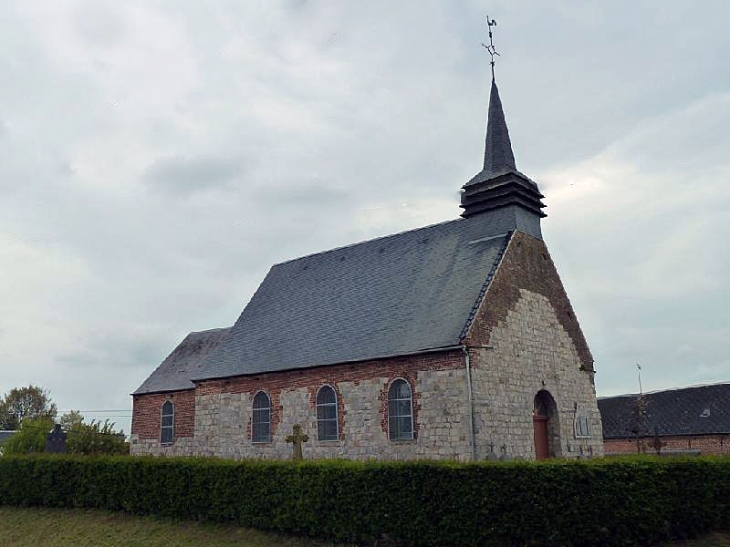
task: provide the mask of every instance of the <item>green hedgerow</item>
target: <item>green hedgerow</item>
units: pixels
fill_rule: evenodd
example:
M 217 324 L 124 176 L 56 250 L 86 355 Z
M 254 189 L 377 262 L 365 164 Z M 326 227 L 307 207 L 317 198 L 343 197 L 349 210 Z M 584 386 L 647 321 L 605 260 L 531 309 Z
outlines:
M 90 457 L 66 456 L 0 456 L 0 505 L 101 508 L 185 519 L 231 522 L 262 529 L 351 542 L 371 542 L 384 535 L 406 545 L 612 545 L 643 544 L 663 539 L 691 537 L 710 530 L 727 527 L 730 522 L 730 458 L 665 458 L 637 457 L 576 462 L 556 461 L 541 463 L 521 462 L 465 464 L 427 461 L 397 462 L 306 461 L 297 463 L 276 461 L 232 461 L 197 458 Z

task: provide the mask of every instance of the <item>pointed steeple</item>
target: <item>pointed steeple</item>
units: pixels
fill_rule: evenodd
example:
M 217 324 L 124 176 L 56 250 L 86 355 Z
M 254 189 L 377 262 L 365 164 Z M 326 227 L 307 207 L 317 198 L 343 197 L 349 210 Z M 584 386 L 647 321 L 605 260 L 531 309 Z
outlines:
M 484 159 L 483 173 L 487 176 L 491 177 L 510 172 L 516 172 L 516 166 L 501 101 L 496 83 L 493 78 L 491 86 Z
M 541 211 L 545 206 L 540 200 L 545 197 L 540 193 L 536 183 L 517 170 L 505 117 L 495 80 L 492 78 L 489 105 L 483 169 L 463 186 L 460 207 L 464 209 L 461 216 L 466 218 L 479 214 L 502 208 L 520 209 L 522 213 L 515 212 L 515 218 L 528 219 L 533 217 L 538 226 L 535 231 L 539 233 L 539 218 L 547 216 Z M 525 212 L 530 213 L 526 217 Z

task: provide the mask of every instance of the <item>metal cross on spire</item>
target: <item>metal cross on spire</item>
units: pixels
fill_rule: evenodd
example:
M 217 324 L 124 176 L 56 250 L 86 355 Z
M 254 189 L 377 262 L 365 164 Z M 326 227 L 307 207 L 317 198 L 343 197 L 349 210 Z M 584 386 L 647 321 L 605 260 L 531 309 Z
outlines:
M 482 43 L 481 45 L 487 50 L 491 57 L 490 65 L 491 65 L 492 78 L 494 81 L 494 76 L 495 56 L 500 56 L 495 47 L 493 43 L 493 38 L 492 27 L 498 25 L 494 19 L 490 19 L 487 14 L 487 20 L 489 41 L 489 45 Z

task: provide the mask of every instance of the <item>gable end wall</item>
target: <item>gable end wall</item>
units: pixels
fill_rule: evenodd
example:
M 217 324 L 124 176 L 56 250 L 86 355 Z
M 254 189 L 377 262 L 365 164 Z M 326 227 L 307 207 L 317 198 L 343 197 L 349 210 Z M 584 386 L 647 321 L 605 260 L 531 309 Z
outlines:
M 477 458 L 484 459 L 492 449 L 498 455 L 504 450 L 510 457 L 535 458 L 532 414 L 535 395 L 542 389 L 548 390 L 556 402 L 557 414 L 549 422 L 552 455 L 559 457 L 577 457 L 582 451 L 586 456 L 603 454 L 602 430 L 593 381 L 593 360 L 567 296 L 544 242 L 521 232 L 515 231 L 464 341 L 470 348 L 474 396 L 474 415 Z M 591 438 L 579 440 L 574 433 L 574 421 L 577 413 L 584 413 L 590 420 Z

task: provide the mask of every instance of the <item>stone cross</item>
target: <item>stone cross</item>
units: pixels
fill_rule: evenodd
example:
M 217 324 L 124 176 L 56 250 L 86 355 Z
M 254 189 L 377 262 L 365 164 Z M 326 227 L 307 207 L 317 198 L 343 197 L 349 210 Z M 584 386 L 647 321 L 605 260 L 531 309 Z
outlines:
M 53 430 L 47 434 L 45 445 L 45 453 L 66 453 L 66 434 L 62 429 L 60 424 L 54 424 Z
M 302 443 L 307 442 L 309 439 L 308 435 L 302 433 L 302 426 L 296 423 L 293 427 L 293 434 L 286 437 L 286 443 L 293 443 L 293 451 L 292 458 L 294 461 L 303 460 Z

